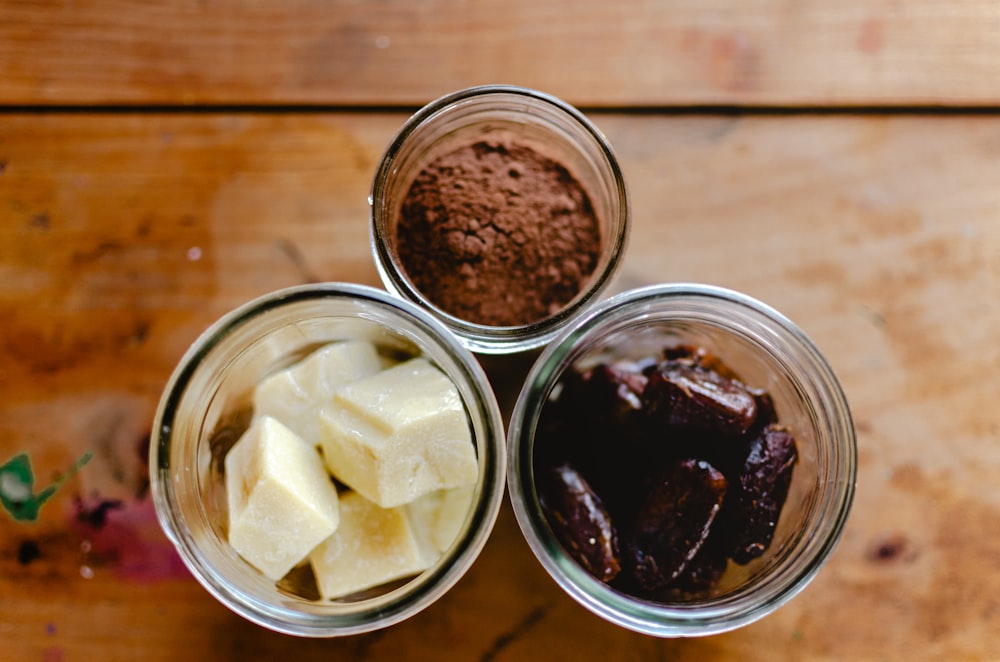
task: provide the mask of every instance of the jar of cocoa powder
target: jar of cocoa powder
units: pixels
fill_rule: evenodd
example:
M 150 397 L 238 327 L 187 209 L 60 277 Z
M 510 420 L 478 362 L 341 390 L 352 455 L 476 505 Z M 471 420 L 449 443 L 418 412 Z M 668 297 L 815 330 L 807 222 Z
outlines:
M 547 572 L 574 600 L 606 620 L 637 632 L 666 637 L 710 635 L 740 627 L 766 616 L 798 594 L 823 567 L 840 538 L 853 499 L 857 467 L 855 432 L 846 398 L 828 362 L 801 329 L 776 310 L 745 295 L 718 287 L 680 283 L 650 286 L 621 293 L 593 306 L 543 351 L 526 378 L 508 428 L 508 488 L 515 515 L 529 545 Z M 723 432 L 727 409 L 741 410 L 739 395 L 754 413 L 745 432 Z M 665 410 L 651 411 L 660 402 L 667 373 L 684 373 Z M 716 414 L 724 414 L 706 427 L 703 413 Z M 788 440 L 790 453 L 774 452 Z
M 629 229 L 629 205 L 622 173 L 607 139 L 581 112 L 557 98 L 529 89 L 510 86 L 485 86 L 462 90 L 433 101 L 410 118 L 389 145 L 377 169 L 370 195 L 370 225 L 373 254 L 383 283 L 389 291 L 434 312 L 467 347 L 479 353 L 502 354 L 540 347 L 580 314 L 607 288 L 623 257 Z

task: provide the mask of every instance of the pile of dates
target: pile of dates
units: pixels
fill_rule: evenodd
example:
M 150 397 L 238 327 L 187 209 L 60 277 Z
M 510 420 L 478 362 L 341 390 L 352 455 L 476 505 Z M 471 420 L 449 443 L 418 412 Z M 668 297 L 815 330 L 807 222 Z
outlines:
M 593 576 L 625 593 L 647 599 L 671 601 L 712 592 L 731 560 L 742 565 L 762 555 L 771 542 L 798 456 L 793 434 L 780 425 L 770 394 L 748 386 L 717 357 L 699 347 L 679 346 L 665 349 L 661 355 L 638 361 L 609 361 L 585 370 L 569 369 L 542 410 L 534 450 L 535 478 L 542 508 L 551 529 L 568 553 Z

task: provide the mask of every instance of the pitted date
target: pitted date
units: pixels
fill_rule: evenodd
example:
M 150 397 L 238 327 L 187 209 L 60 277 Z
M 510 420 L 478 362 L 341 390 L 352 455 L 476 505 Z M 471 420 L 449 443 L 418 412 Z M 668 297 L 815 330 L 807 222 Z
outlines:
M 562 382 L 559 398 L 542 409 L 537 438 L 545 440 L 535 446 L 535 461 L 539 466 L 550 467 L 568 464 L 585 476 L 590 486 L 604 497 L 604 505 L 612 513 L 633 513 L 642 487 L 635 474 L 634 464 L 648 453 L 645 414 L 642 409 L 641 394 L 647 382 L 641 366 L 627 361 L 599 365 L 582 372 L 570 372 Z
M 733 436 L 738 436 L 747 432 L 756 419 L 757 401 L 745 386 L 736 380 L 727 378 L 698 364 L 690 364 L 684 361 L 664 360 L 652 373 L 643 392 L 643 407 L 649 416 L 663 425 L 675 428 L 689 429 L 703 433 Z
M 751 440 L 747 456 L 737 482 L 732 501 L 733 508 L 726 519 L 731 520 L 729 529 L 735 532 L 734 544 L 730 556 L 734 561 L 744 564 L 762 555 L 772 540 L 779 516 L 789 490 L 793 468 L 797 460 L 797 451 L 793 437 L 786 429 L 773 424 L 767 426 Z
M 739 376 L 717 356 L 709 352 L 702 347 L 684 344 L 664 348 L 661 361 L 673 361 L 703 368 L 709 372 L 713 372 L 726 379 L 739 381 Z
M 541 505 L 548 521 L 557 537 L 573 558 L 591 574 L 602 581 L 609 582 L 615 578 L 620 570 L 617 535 L 610 518 L 601 500 L 577 471 L 566 465 L 560 465 L 547 471 L 543 477 L 541 488 Z
M 682 573 L 667 588 L 667 594 L 678 596 L 708 592 L 719 582 L 725 572 L 728 562 L 728 556 L 713 544 L 715 537 L 709 536 L 704 545 L 685 567 Z
M 718 357 L 697 346 L 681 345 L 665 348 L 662 354 L 631 361 L 611 361 L 566 373 L 552 400 L 544 406 L 536 433 L 534 460 L 543 510 L 554 534 L 573 559 L 597 578 L 626 593 L 653 600 L 673 601 L 714 591 L 730 562 L 745 564 L 762 555 L 770 545 L 788 492 L 798 455 L 793 434 L 781 425 L 770 393 L 748 385 Z
M 587 410 L 594 424 L 603 431 L 624 431 L 634 440 L 635 435 L 642 435 L 641 428 L 645 423 L 642 395 L 647 385 L 648 378 L 641 370 L 641 365 L 620 361 L 611 363 L 602 363 L 585 372 L 577 374 L 576 378 L 567 383 L 567 396 L 573 399 L 575 407 Z
M 727 481 L 721 473 L 705 461 L 688 459 L 669 466 L 657 479 L 640 507 L 630 532 L 627 545 L 630 567 L 634 579 L 644 590 L 653 591 L 666 587 L 680 575 L 702 547 L 710 532 L 712 524 L 720 508 L 727 489 Z

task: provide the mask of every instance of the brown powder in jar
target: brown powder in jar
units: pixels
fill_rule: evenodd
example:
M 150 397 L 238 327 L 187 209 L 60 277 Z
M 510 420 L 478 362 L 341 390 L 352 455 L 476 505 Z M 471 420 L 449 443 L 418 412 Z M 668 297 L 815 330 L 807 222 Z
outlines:
M 587 192 L 563 164 L 517 142 L 481 141 L 461 147 L 434 160 L 418 174 L 402 204 L 397 230 L 399 257 L 404 270 L 416 288 L 442 310 L 463 320 L 489 326 L 517 326 L 536 322 L 557 312 L 579 293 L 597 265 L 601 246 L 600 225 Z

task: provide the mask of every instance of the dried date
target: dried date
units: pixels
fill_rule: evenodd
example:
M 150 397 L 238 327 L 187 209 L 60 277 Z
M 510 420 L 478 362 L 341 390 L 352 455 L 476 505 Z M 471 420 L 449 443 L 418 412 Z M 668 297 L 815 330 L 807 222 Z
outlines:
M 616 577 L 620 570 L 617 533 L 611 519 L 600 498 L 592 490 L 585 479 L 574 469 L 566 465 L 560 465 L 547 471 L 542 481 L 541 504 L 547 519 L 557 537 L 573 558 L 591 574 L 601 581 L 610 582 Z
M 646 382 L 640 366 L 629 362 L 616 362 L 597 366 L 582 372 L 571 372 L 564 381 L 557 401 L 544 408 L 539 425 L 544 443 L 536 444 L 536 462 L 547 467 L 569 464 L 584 476 L 595 491 L 606 496 L 603 503 L 613 513 L 634 513 L 637 497 L 641 486 L 636 478 L 634 465 L 647 455 L 646 417 L 641 404 L 641 394 Z
M 739 376 L 716 355 L 708 352 L 705 348 L 686 344 L 683 344 L 665 348 L 662 353 L 662 360 L 682 363 L 693 366 L 697 366 L 714 373 L 726 379 L 739 381 Z
M 577 414 L 589 425 L 605 430 L 614 430 L 633 440 L 643 435 L 642 429 L 646 419 L 642 399 L 648 379 L 639 365 L 628 362 L 620 361 L 600 364 L 581 374 L 571 387 L 573 399 L 577 406 Z
M 771 423 L 750 441 L 750 449 L 736 483 L 731 506 L 723 519 L 728 533 L 733 538 L 733 546 L 730 555 L 734 561 L 744 564 L 762 555 L 771 543 L 780 513 L 787 498 L 794 466 L 798 458 L 795 440 L 787 429 Z
M 654 484 L 636 515 L 627 544 L 629 566 L 634 579 L 644 590 L 653 591 L 666 587 L 682 573 L 707 539 L 726 492 L 727 482 L 723 474 L 703 460 L 688 459 L 669 466 Z
M 663 591 L 657 594 L 658 598 L 675 600 L 685 596 L 708 593 L 716 586 L 723 576 L 728 565 L 728 559 L 727 550 L 720 545 L 720 537 L 716 532 L 718 521 L 718 515 L 712 533 L 698 552 L 685 567 L 681 574 Z
M 674 360 L 664 360 L 649 376 L 642 398 L 643 407 L 648 416 L 663 425 L 678 429 L 688 429 L 704 433 L 737 436 L 744 434 L 756 420 L 757 402 L 753 394 L 739 381 L 725 377 L 700 365 Z

